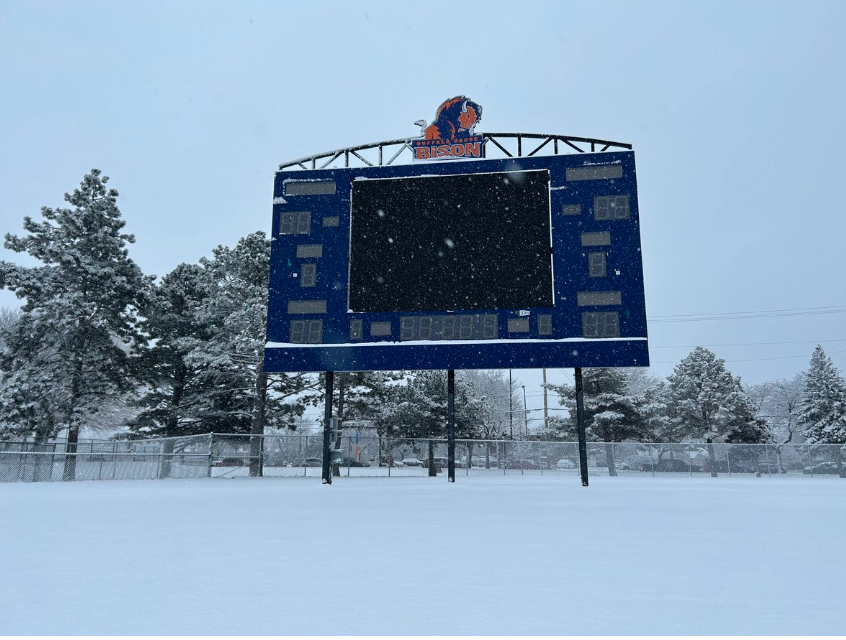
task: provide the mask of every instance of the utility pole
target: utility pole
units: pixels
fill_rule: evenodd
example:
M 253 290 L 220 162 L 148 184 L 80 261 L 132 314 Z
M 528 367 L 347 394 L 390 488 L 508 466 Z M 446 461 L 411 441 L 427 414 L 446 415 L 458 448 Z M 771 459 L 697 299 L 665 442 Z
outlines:
M 528 440 L 528 430 L 527 415 L 527 411 L 526 394 L 525 385 L 521 385 L 522 387 L 524 399 L 524 439 Z

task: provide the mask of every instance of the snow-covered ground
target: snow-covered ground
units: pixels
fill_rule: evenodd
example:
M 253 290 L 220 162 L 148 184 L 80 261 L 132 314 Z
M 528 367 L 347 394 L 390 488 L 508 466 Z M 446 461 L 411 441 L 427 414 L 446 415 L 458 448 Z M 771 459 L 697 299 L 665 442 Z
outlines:
M 459 477 L 454 485 L 438 478 L 339 478 L 329 487 L 312 478 L 0 484 L 0 634 L 142 635 L 481 634 L 720 634 L 845 634 L 846 620 L 842 610 L 846 589 L 846 481 L 836 478 L 732 478 L 592 477 L 590 488 L 582 488 L 575 474 L 560 475 Z

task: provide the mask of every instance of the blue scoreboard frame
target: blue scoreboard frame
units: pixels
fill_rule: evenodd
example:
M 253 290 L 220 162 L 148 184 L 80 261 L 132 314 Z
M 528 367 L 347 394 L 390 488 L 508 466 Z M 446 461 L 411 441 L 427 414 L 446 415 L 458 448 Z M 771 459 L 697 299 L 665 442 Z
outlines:
M 649 365 L 634 152 L 625 151 L 532 157 L 279 172 L 275 175 L 265 370 L 269 372 L 527 368 L 624 367 Z M 542 172 L 548 199 L 548 216 L 551 292 L 539 306 L 508 307 L 475 303 L 472 308 L 426 309 L 351 309 L 351 255 L 366 256 L 368 249 L 354 246 L 354 187 L 362 181 L 502 174 L 518 177 L 523 172 Z M 448 278 L 431 286 L 447 289 L 454 285 Z M 539 276 L 546 276 L 545 267 L 538 269 Z

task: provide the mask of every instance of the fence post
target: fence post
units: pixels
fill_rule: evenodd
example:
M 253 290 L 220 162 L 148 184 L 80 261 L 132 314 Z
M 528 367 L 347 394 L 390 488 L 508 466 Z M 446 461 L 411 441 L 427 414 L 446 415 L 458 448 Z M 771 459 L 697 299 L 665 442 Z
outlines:
M 544 468 L 543 460 L 543 456 L 541 456 L 540 443 L 541 442 L 536 442 L 536 445 L 537 449 L 535 458 L 536 458 L 539 464 L 541 475 L 543 475 L 543 466 Z
M 611 449 L 611 456 L 614 466 L 615 474 L 616 476 L 617 463 L 615 450 L 613 441 L 610 443 Z
M 24 445 L 20 445 L 19 452 L 17 458 L 17 477 L 18 481 L 23 481 L 24 477 L 24 473 L 23 469 L 24 463 L 24 457 L 26 454 Z
M 51 446 L 50 464 L 49 469 L 50 469 L 49 480 L 47 481 L 53 481 L 53 473 L 55 465 L 55 459 L 56 443 L 54 442 Z
M 213 453 L 213 433 L 208 433 L 208 450 L 207 473 L 207 477 L 212 477 Z

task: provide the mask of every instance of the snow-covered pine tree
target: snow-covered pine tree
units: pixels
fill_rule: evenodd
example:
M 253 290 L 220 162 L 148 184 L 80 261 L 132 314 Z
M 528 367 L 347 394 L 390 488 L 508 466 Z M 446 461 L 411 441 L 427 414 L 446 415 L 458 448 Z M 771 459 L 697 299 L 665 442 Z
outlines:
M 739 379 L 734 377 L 725 367 L 725 361 L 706 348 L 697 347 L 676 366 L 673 373 L 668 378 L 667 398 L 668 408 L 667 428 L 683 440 L 707 442 L 713 476 L 717 475 L 715 453 L 712 443 L 722 440 L 739 439 L 745 442 L 766 442 L 771 440 L 765 422 L 756 417 Z
M 316 376 L 308 374 L 266 374 L 263 368 L 263 354 L 266 337 L 266 325 L 270 243 L 263 232 L 255 232 L 239 240 L 234 248 L 219 246 L 213 250 L 213 258 L 200 260 L 208 296 L 203 302 L 198 313 L 199 321 L 210 327 L 211 337 L 206 340 L 195 338 L 186 339 L 192 348 L 186 360 L 199 371 L 198 381 L 207 390 L 198 402 L 205 420 L 218 432 L 263 435 L 265 426 L 295 428 L 295 418 L 303 413 L 307 402 L 302 393 L 317 386 Z M 251 475 L 261 474 L 259 458 L 261 440 L 255 437 L 251 442 Z
M 813 352 L 805 379 L 802 405 L 799 417 L 799 423 L 809 444 L 832 444 L 843 445 L 846 441 L 846 382 L 819 344 Z M 846 470 L 843 465 L 841 447 L 832 447 L 840 476 L 846 478 Z
M 38 338 L 33 330 L 42 324 L 22 321 L 24 315 L 19 312 L 14 316 L 6 316 L 0 327 L 0 439 L 34 436 L 35 444 L 40 444 L 55 436 L 60 423 L 63 406 L 63 396 L 54 392 L 52 382 L 52 366 L 56 360 L 55 350 Z
M 373 422 L 380 436 L 396 442 L 413 439 L 442 438 L 446 436 L 448 412 L 447 399 L 447 373 L 438 369 L 407 372 L 405 384 L 387 386 L 382 412 Z M 461 439 L 478 438 L 480 425 L 484 418 L 482 403 L 476 401 L 477 396 L 475 388 L 460 376 L 456 376 L 455 409 L 455 436 Z
M 56 409 L 56 426 L 68 428 L 68 453 L 75 453 L 80 430 L 88 416 L 96 412 L 104 400 L 130 388 L 129 350 L 140 341 L 137 314 L 151 282 L 128 256 L 127 244 L 134 242 L 134 236 L 120 232 L 125 225 L 117 205 L 118 191 L 106 187 L 108 178 L 94 168 L 71 194 L 64 194 L 69 208 L 42 208 L 43 223 L 24 217 L 25 236 L 5 235 L 5 248 L 30 255 L 43 264 L 36 267 L 25 267 L 0 261 L 0 284 L 26 301 L 21 310 L 28 334 L 19 354 L 28 356 L 28 361 L 18 360 L 15 389 L 29 395 L 31 402 L 49 392 Z M 75 478 L 75 455 L 65 457 L 64 480 Z
M 212 337 L 210 327 L 199 319 L 199 310 L 208 293 L 203 278 L 203 269 L 198 265 L 180 264 L 153 287 L 148 304 L 143 311 L 143 329 L 150 339 L 152 346 L 143 352 L 139 364 L 139 376 L 144 388 L 137 403 L 142 409 L 130 426 L 132 437 L 172 437 L 208 433 L 211 429 L 197 409 L 201 397 L 207 390 L 200 381 L 200 369 L 186 359 L 196 341 L 207 341 Z
M 727 414 L 729 418 L 729 429 L 725 441 L 732 444 L 770 444 L 775 441 L 771 428 L 765 419 L 761 417 L 746 391 L 742 386 L 739 378 L 734 378 L 741 392 L 730 395 Z M 759 458 L 759 451 L 754 457 Z
M 585 433 L 587 440 L 607 442 L 642 441 L 649 436 L 649 422 L 644 414 L 645 396 L 633 392 L 627 370 L 615 368 L 588 368 L 583 370 Z M 560 403 L 568 409 L 573 432 L 575 432 L 576 400 L 575 387 L 570 385 L 551 386 L 560 396 Z M 611 447 L 605 447 L 609 475 L 616 475 L 615 463 Z
M 632 368 L 626 370 L 628 381 L 629 394 L 636 399 L 636 403 L 640 415 L 642 436 L 643 440 L 655 441 L 667 424 L 667 386 L 665 381 L 651 374 L 648 369 Z

